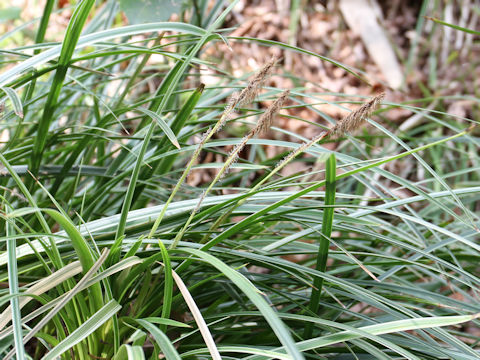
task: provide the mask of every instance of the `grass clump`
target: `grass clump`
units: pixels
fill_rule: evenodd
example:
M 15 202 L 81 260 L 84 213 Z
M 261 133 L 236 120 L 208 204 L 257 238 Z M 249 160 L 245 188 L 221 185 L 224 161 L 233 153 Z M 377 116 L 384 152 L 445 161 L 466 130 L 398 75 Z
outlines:
M 0 155 L 2 200 L 0 272 L 4 286 L 0 291 L 0 357 L 46 359 L 180 359 L 296 359 L 317 358 L 340 359 L 478 359 L 479 269 L 478 218 L 479 188 L 478 138 L 471 119 L 457 119 L 444 111 L 387 102 L 383 93 L 359 102 L 354 111 L 309 139 L 290 132 L 288 140 L 268 139 L 260 133 L 286 134 L 273 120 L 300 106 L 319 112 L 313 105 L 305 105 L 304 97 L 323 104 L 325 94 L 307 93 L 304 88 L 280 89 L 264 87 L 268 75 L 283 76 L 275 57 L 244 81 L 221 74 L 216 84 L 203 85 L 197 67 L 218 68 L 204 60 L 205 48 L 229 40 L 221 26 L 236 2 L 219 12 L 220 7 L 198 7 L 194 23 L 170 22 L 123 26 L 115 24 L 116 1 L 97 6 L 91 0 L 76 4 L 62 43 L 42 43 L 52 8 L 46 6 L 34 44 L 3 52 L 0 102 L 5 103 L 1 124 L 5 138 Z M 388 123 L 388 109 L 404 107 L 425 115 L 435 124 L 396 135 L 381 124 Z M 216 172 L 209 182 L 191 184 L 187 175 L 205 168 Z M 309 170 L 286 175 L 283 170 L 294 163 L 307 163 Z M 302 51 L 289 45 L 263 41 L 264 46 Z M 246 129 L 240 137 L 219 129 Z M 152 68 L 152 54 L 161 56 L 163 63 Z M 206 154 L 222 159 L 222 163 L 204 162 Z M 340 145 L 333 151 L 321 145 L 332 140 Z M 410 167 L 401 174 L 387 163 Z M 272 105 L 262 110 L 261 102 L 273 100 Z M 364 122 L 369 122 L 368 132 L 360 133 Z M 263 150 L 273 146 L 275 156 Z M 145 35 L 140 41 L 131 37 Z

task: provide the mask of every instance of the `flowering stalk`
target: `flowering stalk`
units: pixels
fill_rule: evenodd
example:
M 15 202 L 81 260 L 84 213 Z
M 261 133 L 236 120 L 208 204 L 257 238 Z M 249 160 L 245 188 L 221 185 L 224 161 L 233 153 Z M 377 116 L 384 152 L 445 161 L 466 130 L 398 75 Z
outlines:
M 197 205 L 190 215 L 190 216 L 183 227 L 180 232 L 178 232 L 170 248 L 175 248 L 178 244 L 196 214 L 199 210 L 204 200 L 213 187 L 228 171 L 238 158 L 239 154 L 250 139 L 251 139 L 256 135 L 260 133 L 265 133 L 270 127 L 274 117 L 278 112 L 289 95 L 290 91 L 286 89 L 280 96 L 262 115 L 258 121 L 256 126 L 244 137 L 240 143 L 236 145 L 229 155 L 222 167 L 208 187 L 202 194 Z
M 253 187 L 247 193 L 253 193 L 257 190 L 274 175 L 284 168 L 287 164 L 309 148 L 315 144 L 328 137 L 336 139 L 342 136 L 346 133 L 354 130 L 361 126 L 366 119 L 376 110 L 383 99 L 386 93 L 381 93 L 374 97 L 359 108 L 353 111 L 348 115 L 337 123 L 333 128 L 322 132 L 314 137 L 309 141 L 304 143 L 299 147 L 291 152 L 281 161 L 277 165 L 274 169 Z M 234 209 L 243 204 L 248 199 L 245 197 L 232 206 L 229 211 L 226 212 L 220 217 L 216 221 L 211 227 L 209 232 L 214 231 L 230 216 Z M 204 243 L 208 238 L 208 234 L 206 234 L 201 242 Z
M 147 237 L 151 238 L 158 228 L 164 216 L 169 205 L 187 177 L 200 154 L 205 144 L 216 132 L 220 130 L 236 107 L 237 105 L 246 104 L 249 100 L 253 100 L 256 96 L 261 88 L 267 76 L 272 72 L 276 59 L 273 58 L 259 70 L 249 84 L 238 94 L 234 94 L 227 105 L 219 120 L 214 127 L 208 130 L 204 135 L 201 141 L 198 145 L 182 175 L 176 184 L 150 231 Z

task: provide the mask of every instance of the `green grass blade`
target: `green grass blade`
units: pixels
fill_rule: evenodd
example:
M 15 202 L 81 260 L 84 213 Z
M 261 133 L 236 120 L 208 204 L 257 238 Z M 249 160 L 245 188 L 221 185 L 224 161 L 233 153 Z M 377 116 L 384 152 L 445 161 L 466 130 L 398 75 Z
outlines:
M 453 24 L 449 23 L 433 17 L 426 16 L 425 18 L 434 22 L 445 26 L 450 27 L 456 30 L 475 35 L 480 36 L 480 32 L 472 29 L 466 28 Z
M 55 3 L 55 0 L 47 0 L 46 4 L 45 5 L 40 23 L 35 36 L 35 43 L 38 44 L 43 42 L 44 40 L 48 25 L 51 13 L 52 13 L 53 7 Z M 39 51 L 35 51 L 36 54 Z
M 251 347 L 229 346 L 222 346 L 218 348 L 219 352 L 257 355 L 261 356 L 263 358 L 268 359 L 291 360 L 292 358 L 290 355 L 258 348 Z M 198 349 L 182 353 L 182 357 L 187 357 L 191 356 L 200 355 L 208 353 L 208 349 Z
M 180 360 L 181 358 L 178 353 L 171 341 L 163 332 L 154 325 L 147 321 L 142 319 L 137 319 L 136 321 L 149 332 L 153 337 L 161 349 L 167 360 Z
M 8 87 L 0 87 L 1 90 L 5 93 L 12 103 L 15 114 L 21 118 L 25 117 L 24 116 L 23 111 L 23 106 L 21 100 L 17 94 L 12 88 Z
M 162 318 L 166 319 L 170 318 L 171 309 L 172 305 L 173 289 L 173 284 L 172 269 L 169 255 L 167 250 L 164 244 L 159 239 L 159 246 L 162 254 L 162 258 L 164 266 L 164 272 L 165 276 L 164 281 L 164 292 L 162 310 Z M 161 331 L 166 332 L 166 325 L 161 324 L 160 329 Z
M 23 339 L 23 342 L 26 343 L 44 327 L 69 301 L 73 299 L 73 297 L 79 293 L 86 284 L 102 265 L 106 258 L 109 250 L 106 250 L 94 265 L 89 270 L 84 276 L 66 296 L 61 299 L 49 313 L 47 316 L 46 316 L 33 327 Z M 6 358 L 9 358 L 8 354 Z
M 184 126 L 198 102 L 199 101 L 204 89 L 204 84 L 201 84 L 190 96 L 180 110 L 172 122 L 171 129 L 175 136 L 179 134 L 180 131 Z M 144 173 L 141 176 L 142 179 L 149 179 L 154 174 L 158 172 L 162 174 L 167 173 L 171 168 L 177 156 L 178 155 L 173 155 L 151 163 L 152 169 L 146 169 Z M 162 139 L 157 145 L 157 149 L 164 149 L 163 151 L 171 150 L 170 149 L 166 140 Z M 145 185 L 140 185 L 136 190 L 133 201 L 135 202 L 145 187 Z M 139 203 L 139 207 L 146 207 L 146 201 L 145 201 Z
M 172 130 L 161 116 L 154 112 L 144 108 L 139 107 L 135 110 L 145 114 L 152 118 L 163 131 L 172 144 L 178 149 L 180 149 L 180 146 L 176 137 Z
M 126 26 L 105 30 L 90 34 L 85 35 L 80 37 L 76 45 L 75 49 L 82 48 L 99 42 L 106 41 L 113 38 L 118 38 L 151 32 L 174 31 L 199 36 L 205 35 L 205 30 L 195 26 L 183 23 L 167 22 L 160 22 L 154 23 Z M 61 46 L 56 46 L 28 59 L 1 74 L 0 75 L 0 86 L 5 86 L 13 81 L 20 74 L 33 67 L 38 67 L 54 59 L 60 55 L 62 48 Z
M 24 348 L 19 301 L 18 296 L 13 296 L 10 301 L 11 313 L 15 347 L 15 351 L 17 359 L 21 359 L 25 358 L 25 348 Z M 15 238 L 7 240 L 8 266 L 7 268 L 8 272 L 8 279 L 9 295 L 15 295 L 19 293 L 18 274 L 16 254 L 16 242 Z M 7 220 L 6 227 L 6 237 L 14 235 L 14 228 Z M 10 210 L 8 205 L 4 205 L 7 215 Z
M 333 224 L 336 186 L 336 159 L 335 154 L 332 154 L 326 162 L 326 177 L 325 204 L 326 208 L 324 209 L 322 225 L 322 236 L 319 241 L 319 247 L 317 256 L 315 269 L 322 272 L 326 272 L 326 266 L 328 255 Z M 309 310 L 314 314 L 318 314 L 319 302 L 323 284 L 323 278 L 315 277 L 313 282 L 313 286 L 309 304 Z M 305 329 L 304 338 L 310 338 L 313 330 L 313 324 L 309 324 Z
M 93 265 L 95 261 L 89 246 L 86 241 L 71 220 L 64 215 L 58 211 L 51 209 L 45 209 L 44 212 L 46 213 L 62 226 L 69 236 L 76 251 L 79 260 L 82 265 L 85 274 Z
M 75 8 L 66 31 L 58 62 L 58 66 L 54 76 L 52 84 L 44 107 L 42 116 L 39 122 L 34 144 L 30 165 L 31 165 L 31 171 L 35 174 L 37 173 L 41 162 L 41 156 L 44 150 L 50 125 L 55 113 L 57 103 L 70 62 L 82 30 L 89 13 L 96 0 L 82 0 L 79 5 Z
M 173 121 L 171 125 L 171 129 L 175 135 L 178 135 L 180 131 L 184 126 L 201 97 L 204 89 L 204 84 L 201 84 L 190 96 L 182 107 Z M 161 173 L 165 173 L 169 171 L 173 162 L 177 156 L 172 155 L 171 156 L 163 159 L 159 162 L 155 169 L 157 170 L 161 170 Z M 158 148 L 163 148 L 165 145 L 165 141 L 161 141 L 158 146 Z
M 47 0 L 45 5 L 40 23 L 36 33 L 35 39 L 35 43 L 38 44 L 43 43 L 51 13 L 55 4 L 55 0 Z M 34 92 L 36 85 L 37 81 L 35 77 L 28 85 L 27 91 L 25 93 L 24 98 L 25 102 L 29 102 Z M 17 130 L 13 137 L 16 138 L 21 132 L 21 126 L 18 126 Z M 35 49 L 34 52 L 35 55 L 39 53 L 41 49 Z M 29 111 L 28 110 L 28 106 L 25 107 L 25 112 Z
M 110 267 L 104 271 L 92 277 L 85 282 L 81 283 L 77 290 L 82 291 L 122 270 L 137 264 L 141 263 L 140 259 L 131 256 L 129 259 L 122 260 L 121 262 Z M 55 281 L 53 285 L 49 283 L 44 284 L 40 287 L 34 286 L 26 291 L 34 297 L 44 293 L 59 283 L 58 278 L 62 277 L 68 279 L 67 274 L 72 276 L 81 273 L 81 265 L 77 262 L 73 263 L 74 267 L 68 271 L 64 271 L 60 274 L 55 274 L 55 277 L 51 276 L 47 281 Z M 42 306 L 24 317 L 25 322 L 31 321 L 49 310 L 65 299 L 70 293 L 65 293 L 54 300 Z M 190 326 L 168 319 L 163 319 L 160 323 L 175 326 Z M 5 320 L 9 321 L 10 312 L 10 308 L 8 312 L 4 312 L 0 317 L 1 324 L 6 324 Z M 28 297 L 21 298 L 20 307 L 22 307 L 32 298 Z M 66 268 L 71 266 L 69 264 Z M 42 282 L 46 283 L 43 279 Z
M 322 60 L 330 63 L 354 76 L 363 82 L 367 82 L 367 80 L 356 72 L 356 71 L 348 66 L 341 63 L 330 58 L 320 55 L 317 53 L 295 46 L 290 45 L 282 42 L 277 41 L 258 38 L 242 37 L 235 37 L 231 36 L 227 38 L 230 40 L 235 40 L 252 42 L 260 44 L 267 46 L 276 47 L 289 51 L 297 52 L 298 53 L 316 57 Z
M 81 272 L 81 266 L 79 262 L 75 261 L 58 270 L 52 274 L 48 276 L 43 278 L 38 282 L 31 286 L 26 289 L 26 293 L 27 293 L 33 296 L 37 296 L 45 293 L 51 289 L 73 277 Z M 11 319 L 12 314 L 10 306 L 8 307 L 0 314 L 0 329 L 5 328 Z M 31 301 L 33 297 L 27 296 L 29 297 L 22 297 L 19 301 L 19 308 L 21 309 Z
M 25 197 L 32 208 L 37 208 L 37 204 L 35 200 L 25 185 L 25 184 L 15 171 L 14 169 L 0 151 L 0 160 L 14 180 L 16 184 L 22 193 Z M 63 264 L 61 257 L 55 244 L 52 239 L 48 239 L 50 242 L 50 248 L 44 246 L 45 251 L 53 262 L 57 269 L 62 268 Z M 45 234 L 49 234 L 51 232 L 47 222 L 40 211 L 36 211 L 35 214 Z
M 408 331 L 429 328 L 455 325 L 471 321 L 477 318 L 480 315 L 475 315 L 454 316 L 432 317 L 428 317 L 412 319 L 400 320 L 376 325 L 372 325 L 358 328 L 358 332 L 355 330 L 345 331 L 335 334 L 325 336 L 304 341 L 298 344 L 299 348 L 303 350 L 319 348 L 338 343 L 343 342 L 362 337 L 362 333 L 373 335 L 381 335 L 395 332 Z
M 63 227 L 68 235 L 77 254 L 79 260 L 82 265 L 84 275 L 91 268 L 95 265 L 95 259 L 88 244 L 72 221 L 66 216 L 55 210 L 49 209 L 45 209 L 44 211 Z M 103 305 L 103 297 L 101 288 L 99 284 L 94 284 L 91 289 L 91 296 L 95 309 L 100 309 Z
M 271 327 L 280 342 L 284 345 L 287 350 L 287 353 L 292 356 L 293 359 L 304 359 L 304 358 L 292 338 L 288 329 L 268 303 L 262 298 L 258 289 L 246 278 L 238 272 L 234 270 L 215 257 L 209 254 L 199 250 L 182 248 L 181 250 L 196 256 L 216 268 L 234 283 L 249 299 L 257 307 Z
M 77 329 L 62 341 L 43 357 L 42 360 L 54 360 L 74 346 L 82 341 L 95 331 L 97 329 L 104 324 L 122 308 L 115 300 L 111 300 L 106 304 Z
M 145 360 L 145 355 L 143 350 L 141 346 L 135 345 L 136 346 L 132 346 L 125 344 L 123 344 L 119 349 L 117 353 L 113 358 L 113 360 Z

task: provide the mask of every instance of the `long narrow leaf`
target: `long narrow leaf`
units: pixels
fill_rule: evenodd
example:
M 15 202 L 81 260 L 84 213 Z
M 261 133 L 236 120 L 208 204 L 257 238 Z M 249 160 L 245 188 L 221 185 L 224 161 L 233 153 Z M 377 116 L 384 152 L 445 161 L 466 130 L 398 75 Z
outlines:
M 288 329 L 271 307 L 261 296 L 259 290 L 255 288 L 251 282 L 238 272 L 234 270 L 215 257 L 205 252 L 193 249 L 182 248 L 181 250 L 196 256 L 218 269 L 221 272 L 235 284 L 256 306 L 265 318 L 280 341 L 285 347 L 289 355 L 291 355 L 293 359 L 304 359 L 304 358 L 292 338 Z
M 115 300 L 111 300 L 85 322 L 81 326 L 62 341 L 43 357 L 42 360 L 53 360 L 70 349 L 70 348 L 79 343 L 91 334 L 97 329 L 104 324 L 122 308 Z
M 331 236 L 333 223 L 335 199 L 336 183 L 336 159 L 335 154 L 332 154 L 326 162 L 326 177 L 325 204 L 326 208 L 324 209 L 322 225 L 322 236 L 319 240 L 319 247 L 317 256 L 315 269 L 322 272 L 325 272 L 327 262 Z M 309 309 L 313 314 L 317 314 L 319 307 L 319 302 L 323 284 L 323 278 L 315 277 L 313 283 L 313 287 L 309 304 Z M 313 330 L 313 324 L 308 324 L 304 333 L 304 338 L 310 338 Z
M 108 250 L 106 248 L 102 255 L 97 261 L 89 270 L 80 281 L 76 284 L 74 288 L 69 291 L 68 295 L 64 297 L 61 301 L 56 304 L 54 308 L 50 311 L 48 315 L 46 316 L 33 327 L 23 339 L 23 342 L 26 343 L 43 327 L 69 302 L 72 298 L 80 292 L 85 285 L 101 266 L 105 260 L 108 254 Z M 6 356 L 5 360 L 7 360 L 14 354 L 12 352 Z
M 180 149 L 180 146 L 176 137 L 172 130 L 161 116 L 154 112 L 144 108 L 139 107 L 135 110 L 142 112 L 152 118 L 164 132 L 167 137 L 176 148 Z
M 24 116 L 22 103 L 17 93 L 12 88 L 8 87 L 0 87 L 1 90 L 5 93 L 12 103 L 15 114 L 21 118 L 25 117 Z
M 15 351 L 17 359 L 21 359 L 25 358 L 25 348 L 24 348 L 21 320 L 20 306 L 18 297 L 14 296 L 10 301 L 11 313 L 15 347 Z M 8 265 L 7 269 L 8 275 L 9 294 L 14 295 L 19 293 L 18 274 L 16 254 L 16 242 L 15 237 L 7 241 Z M 6 227 L 6 235 L 10 236 L 14 235 L 13 225 L 7 222 Z M 9 210 L 9 205 L 4 206 L 8 215 Z
M 172 276 L 183 297 L 195 320 L 210 353 L 210 354 L 214 360 L 222 360 L 214 340 L 204 319 L 199 309 L 194 300 L 183 281 L 172 269 Z
M 168 337 L 160 330 L 156 326 L 145 320 L 141 319 L 135 320 L 148 331 L 152 334 L 156 342 L 160 347 L 163 353 L 168 360 L 180 360 L 181 358 L 173 345 Z

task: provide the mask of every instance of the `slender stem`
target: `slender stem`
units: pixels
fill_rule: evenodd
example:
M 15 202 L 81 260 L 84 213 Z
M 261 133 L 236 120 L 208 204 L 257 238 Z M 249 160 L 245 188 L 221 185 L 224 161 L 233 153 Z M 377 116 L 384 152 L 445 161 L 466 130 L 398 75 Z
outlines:
M 286 166 L 288 163 L 310 147 L 317 143 L 329 135 L 329 131 L 324 131 L 307 143 L 305 143 L 292 152 L 283 160 L 268 174 L 260 181 L 254 186 L 248 190 L 247 194 L 256 192 L 259 188 L 273 176 Z M 247 201 L 248 197 L 245 197 L 232 205 L 229 210 L 224 213 L 221 217 L 219 217 L 211 227 L 209 233 L 208 231 L 202 239 L 200 243 L 204 243 L 208 238 L 209 234 L 214 231 L 231 215 L 233 211 Z
M 227 106 L 226 110 L 222 115 L 220 119 L 215 125 L 214 127 L 207 132 L 202 140 L 197 147 L 185 169 L 182 175 L 176 184 L 169 197 L 163 207 L 161 212 L 157 218 L 148 235 L 148 239 L 152 237 L 158 228 L 165 215 L 167 208 L 182 185 L 187 177 L 200 154 L 201 150 L 202 150 L 204 145 L 223 125 L 228 118 L 228 117 L 235 107 L 237 103 L 236 101 L 232 104 Z
M 237 233 L 262 216 L 279 207 L 305 195 L 325 185 L 326 181 L 320 181 L 298 192 L 260 210 L 252 214 L 245 219 L 235 224 L 218 235 L 203 246 L 200 250 L 205 251 L 220 243 L 222 241 Z M 432 147 L 455 139 L 463 136 L 467 134 L 475 128 L 475 124 L 472 124 L 469 128 L 457 134 L 439 140 L 393 156 L 379 159 L 379 160 L 367 165 L 342 173 L 337 176 L 337 180 L 342 179 L 355 174 L 404 157 Z M 186 259 L 175 269 L 179 273 L 187 267 L 192 260 L 190 259 Z

